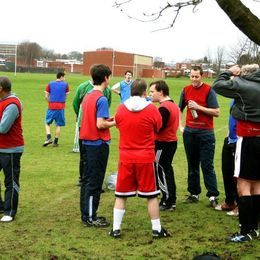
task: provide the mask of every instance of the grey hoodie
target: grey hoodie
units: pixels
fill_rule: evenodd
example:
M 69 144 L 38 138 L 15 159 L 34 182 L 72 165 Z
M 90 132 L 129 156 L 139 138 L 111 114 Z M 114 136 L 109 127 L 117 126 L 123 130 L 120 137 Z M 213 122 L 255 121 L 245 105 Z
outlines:
M 229 71 L 221 73 L 214 82 L 212 86 L 216 93 L 229 98 L 234 98 L 235 102 L 232 108 L 231 113 L 233 117 L 239 120 L 249 121 L 256 122 L 260 122 L 260 72 L 259 68 L 256 72 L 243 76 L 235 77 L 231 79 L 232 74 Z

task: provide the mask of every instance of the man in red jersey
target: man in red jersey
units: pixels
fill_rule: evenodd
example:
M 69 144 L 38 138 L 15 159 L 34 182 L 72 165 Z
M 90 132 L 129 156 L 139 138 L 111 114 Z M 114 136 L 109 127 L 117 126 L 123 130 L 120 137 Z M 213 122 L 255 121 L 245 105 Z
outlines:
M 16 96 L 11 93 L 11 81 L 6 77 L 0 77 L 0 170 L 4 169 L 3 170 L 5 177 L 5 199 L 3 211 L 4 211 L 4 215 L 0 221 L 3 222 L 12 222 L 17 212 L 20 186 L 19 182 L 20 170 L 20 161 L 22 154 L 24 150 L 24 141 L 22 133 L 22 106 L 20 100 Z
M 156 173 L 154 168 L 155 154 L 155 147 L 154 143 L 156 131 L 157 133 L 162 125 L 162 119 L 156 107 L 146 100 L 146 94 L 147 84 L 142 80 L 134 80 L 131 90 L 131 97 L 118 107 L 115 117 L 116 125 L 119 130 L 120 135 L 119 152 L 119 164 L 117 181 L 115 193 L 116 198 L 114 208 L 113 228 L 109 233 L 109 235 L 116 238 L 121 236 L 121 225 L 125 210 L 125 204 L 128 197 L 136 196 L 136 192 L 139 197 L 147 198 L 148 202 L 148 212 L 150 216 L 152 224 L 152 237 L 157 238 L 166 237 L 170 235 L 161 225 L 159 217 L 159 205 L 157 197 L 160 192 L 157 183 Z
M 203 71 L 200 66 L 196 66 L 191 69 L 190 78 L 192 83 L 184 88 L 181 94 L 179 105 L 181 112 L 187 107 L 186 122 L 184 132 L 180 123 L 180 128 L 183 133 L 183 138 L 186 155 L 188 163 L 188 190 L 190 194 L 185 202 L 190 203 L 198 202 L 201 191 L 200 180 L 200 165 L 201 165 L 205 186 L 207 190 L 206 196 L 209 198 L 210 204 L 213 207 L 217 206 L 217 197 L 219 194 L 217 187 L 216 175 L 214 169 L 215 137 L 214 132 L 213 117 L 219 117 L 219 107 L 214 90 L 207 84 L 202 82 Z
M 234 234 L 229 238 L 231 242 L 245 242 L 250 241 L 255 238 L 259 237 L 258 224 L 260 220 L 260 72 L 258 64 L 248 64 L 241 67 L 237 65 L 231 67 L 228 71 L 221 73 L 215 81 L 213 85 L 214 90 L 219 94 L 229 98 L 234 98 L 234 104 L 232 107 L 231 114 L 237 121 L 237 134 L 238 138 L 236 146 L 234 178 L 237 177 L 238 204 L 239 216 L 240 232 Z
M 176 186 L 173 167 L 172 166 L 172 161 L 177 148 L 177 132 L 179 125 L 179 121 L 180 113 L 179 108 L 169 96 L 169 88 L 165 81 L 159 80 L 161 81 L 152 82 L 150 85 L 150 95 L 152 102 L 159 102 L 160 104 L 158 109 L 162 117 L 162 126 L 159 132 L 156 136 L 155 146 L 156 154 L 156 169 L 158 174 L 159 180 L 159 185 L 162 193 L 162 197 L 160 203 L 160 211 L 173 211 L 176 207 Z

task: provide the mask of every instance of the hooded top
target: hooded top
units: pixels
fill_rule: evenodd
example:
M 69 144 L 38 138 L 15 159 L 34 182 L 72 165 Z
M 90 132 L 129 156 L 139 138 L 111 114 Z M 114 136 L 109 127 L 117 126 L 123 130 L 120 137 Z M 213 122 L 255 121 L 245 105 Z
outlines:
M 160 114 L 157 108 L 144 98 L 137 96 L 132 96 L 124 103 L 119 105 L 115 117 L 116 125 L 119 130 L 120 134 L 119 148 L 120 152 L 120 162 L 129 163 L 149 163 L 154 162 L 155 158 L 154 144 L 155 140 L 155 134 L 158 132 L 162 125 L 162 119 Z

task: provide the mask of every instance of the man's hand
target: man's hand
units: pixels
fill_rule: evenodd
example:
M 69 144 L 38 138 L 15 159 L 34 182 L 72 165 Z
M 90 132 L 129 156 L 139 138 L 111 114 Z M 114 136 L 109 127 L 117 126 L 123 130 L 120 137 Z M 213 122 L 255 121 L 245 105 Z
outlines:
M 188 103 L 188 108 L 197 110 L 198 108 L 199 110 L 199 105 L 194 101 L 193 100 L 189 100 Z
M 241 67 L 240 69 L 239 65 L 235 65 L 233 66 L 228 69 L 232 74 L 234 76 L 239 76 L 241 72 Z

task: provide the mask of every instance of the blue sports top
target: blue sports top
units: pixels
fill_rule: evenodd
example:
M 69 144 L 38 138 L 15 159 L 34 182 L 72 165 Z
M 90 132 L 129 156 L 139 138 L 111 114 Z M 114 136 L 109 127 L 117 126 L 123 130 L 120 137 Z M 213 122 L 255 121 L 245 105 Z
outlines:
M 120 91 L 121 99 L 121 103 L 124 103 L 129 97 L 130 99 L 131 92 L 131 88 L 133 81 L 131 80 L 130 82 L 122 81 L 120 83 Z
M 68 83 L 63 81 L 54 81 L 49 83 L 50 95 L 50 102 L 58 102 L 62 103 L 66 101 L 66 95 L 67 91 Z
M 229 128 L 228 141 L 229 145 L 230 143 L 234 143 L 237 142 L 237 136 L 236 131 L 237 125 L 237 121 L 230 113 L 229 120 Z M 232 99 L 230 103 L 230 107 L 231 109 L 234 103 L 234 99 Z

